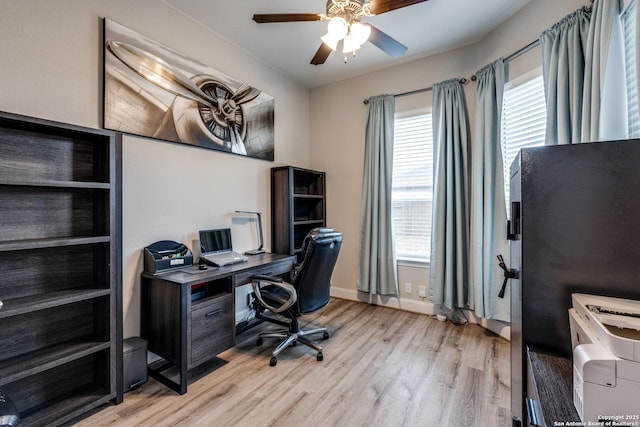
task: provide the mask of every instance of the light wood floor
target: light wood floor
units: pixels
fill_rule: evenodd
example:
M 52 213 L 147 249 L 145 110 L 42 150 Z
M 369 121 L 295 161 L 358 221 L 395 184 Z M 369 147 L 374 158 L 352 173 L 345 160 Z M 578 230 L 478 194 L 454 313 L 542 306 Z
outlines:
M 268 366 L 272 344 L 268 341 L 261 347 L 255 347 L 255 337 L 258 331 L 273 328 L 271 324 L 263 324 L 239 336 L 237 346 L 219 355 L 228 363 L 189 385 L 188 393 L 180 396 L 152 379 L 137 390 L 126 393 L 123 404 L 108 407 L 79 422 L 77 426 L 280 426 L 451 426 L 506 427 L 510 425 L 509 406 L 509 342 L 476 325 L 455 326 L 449 322 L 440 322 L 428 316 L 333 298 L 328 307 L 312 316 L 306 316 L 301 324 L 326 325 L 332 337 L 324 342 L 324 361 L 317 363 L 314 351 L 302 345 L 285 350 L 280 356 L 276 367 Z

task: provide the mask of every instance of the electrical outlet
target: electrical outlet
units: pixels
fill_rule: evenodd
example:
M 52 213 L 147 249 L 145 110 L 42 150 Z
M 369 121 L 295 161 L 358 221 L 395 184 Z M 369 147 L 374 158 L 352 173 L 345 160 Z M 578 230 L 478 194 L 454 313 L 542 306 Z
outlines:
M 419 296 L 422 297 L 427 297 L 427 293 L 426 286 L 419 286 Z
M 412 293 L 412 283 L 406 282 L 405 283 L 405 293 L 410 294 Z

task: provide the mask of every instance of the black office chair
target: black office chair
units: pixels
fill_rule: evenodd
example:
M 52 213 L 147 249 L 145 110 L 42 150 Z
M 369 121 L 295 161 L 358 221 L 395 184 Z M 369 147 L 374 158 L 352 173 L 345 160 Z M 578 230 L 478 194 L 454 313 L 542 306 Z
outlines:
M 253 291 L 258 305 L 258 317 L 280 325 L 286 326 L 288 330 L 258 334 L 257 345 L 262 345 L 264 338 L 284 339 L 273 351 L 270 361 L 270 366 L 275 366 L 277 362 L 277 356 L 286 348 L 299 342 L 317 350 L 317 361 L 323 361 L 322 347 L 308 338 L 309 336 L 322 333 L 323 339 L 328 339 L 329 335 L 326 328 L 317 328 L 309 330 L 301 330 L 298 323 L 298 319 L 301 315 L 315 312 L 326 306 L 330 299 L 330 279 L 339 254 L 342 241 L 342 234 L 329 228 L 319 228 L 311 231 L 306 237 L 303 244 L 303 260 L 294 273 L 294 277 L 291 284 L 285 282 L 280 278 L 268 276 L 256 276 L 252 278 Z M 264 316 L 264 310 L 269 310 L 272 314 L 284 316 L 287 320 Z

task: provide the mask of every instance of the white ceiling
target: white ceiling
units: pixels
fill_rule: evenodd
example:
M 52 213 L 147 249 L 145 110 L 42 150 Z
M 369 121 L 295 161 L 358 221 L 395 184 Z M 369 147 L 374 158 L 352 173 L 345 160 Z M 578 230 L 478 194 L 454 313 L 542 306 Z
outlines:
M 273 67 L 289 75 L 294 80 L 307 87 L 312 88 L 431 55 L 477 42 L 527 4 L 531 0 L 432 0 L 364 19 L 409 48 L 402 58 L 393 59 L 370 43 L 366 43 L 345 65 L 344 54 L 334 51 L 323 65 L 310 65 L 311 59 L 320 45 L 320 37 L 326 33 L 326 21 L 258 24 L 252 20 L 253 13 L 325 13 L 327 0 L 163 0 L 167 3 Z

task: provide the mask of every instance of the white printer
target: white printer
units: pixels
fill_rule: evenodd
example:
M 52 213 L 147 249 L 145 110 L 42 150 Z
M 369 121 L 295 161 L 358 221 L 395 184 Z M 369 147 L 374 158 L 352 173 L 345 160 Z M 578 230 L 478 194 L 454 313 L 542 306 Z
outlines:
M 572 307 L 569 311 L 570 324 L 573 352 L 573 390 L 574 404 L 583 422 L 613 421 L 619 425 L 640 425 L 640 301 L 584 294 L 572 294 Z

